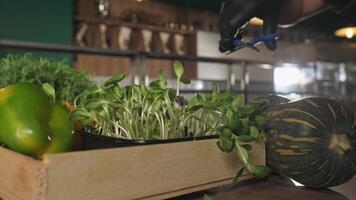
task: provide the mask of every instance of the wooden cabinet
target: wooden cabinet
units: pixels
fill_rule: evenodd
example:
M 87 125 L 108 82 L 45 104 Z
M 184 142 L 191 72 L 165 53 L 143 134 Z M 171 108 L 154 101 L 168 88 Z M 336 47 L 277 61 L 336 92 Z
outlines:
M 77 15 L 75 19 L 76 29 L 75 35 L 77 45 L 84 46 L 107 49 L 127 50 L 141 52 L 150 52 L 173 55 L 183 55 L 196 56 L 197 52 L 197 37 L 196 32 L 192 27 L 192 22 L 201 22 L 200 29 L 208 28 L 210 24 L 214 23 L 217 18 L 217 14 L 210 11 L 172 5 L 156 1 L 152 1 L 141 3 L 130 0 L 110 0 L 109 15 L 106 19 L 98 16 L 95 0 L 78 0 L 76 4 Z M 86 68 L 93 74 L 100 76 L 109 76 L 123 72 L 128 75 L 130 74 L 130 63 L 128 58 L 120 58 L 97 56 L 77 55 L 76 64 L 77 68 Z M 157 78 L 159 69 L 163 69 L 172 75 L 171 70 L 172 61 L 159 60 L 157 59 L 153 60 L 149 59 L 146 64 L 149 77 Z M 197 78 L 197 68 L 196 63 L 190 62 L 185 64 L 188 79 L 193 79 Z

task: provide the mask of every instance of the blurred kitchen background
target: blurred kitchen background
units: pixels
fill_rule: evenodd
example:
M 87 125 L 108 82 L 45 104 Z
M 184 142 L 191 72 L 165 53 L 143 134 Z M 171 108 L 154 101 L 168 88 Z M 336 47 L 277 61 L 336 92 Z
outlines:
M 19 53 L 30 52 L 37 57 L 49 57 L 55 59 L 67 59 L 78 69 L 88 70 L 99 82 L 118 73 L 125 73 L 128 77 L 125 83 L 148 83 L 157 77 L 160 69 L 165 70 L 170 76 L 173 88 L 174 78 L 171 67 L 174 60 L 181 60 L 184 64 L 187 77 L 193 81 L 191 85 L 182 85 L 183 92 L 187 97 L 195 92 L 210 92 L 216 83 L 221 90 L 231 90 L 235 93 L 245 93 L 249 99 L 269 93 L 278 93 L 294 99 L 309 96 L 324 96 L 337 99 L 356 110 L 356 53 L 356 13 L 338 14 L 327 11 L 290 29 L 279 29 L 280 36 L 277 50 L 273 52 L 267 51 L 263 44 L 259 46 L 261 52 L 245 49 L 229 55 L 221 54 L 218 50 L 219 35 L 217 29 L 217 21 L 221 0 L 73 0 L 49 1 L 44 0 L 0 1 L 0 57 L 10 53 Z M 246 28 L 246 38 L 260 35 L 261 21 L 254 18 Z

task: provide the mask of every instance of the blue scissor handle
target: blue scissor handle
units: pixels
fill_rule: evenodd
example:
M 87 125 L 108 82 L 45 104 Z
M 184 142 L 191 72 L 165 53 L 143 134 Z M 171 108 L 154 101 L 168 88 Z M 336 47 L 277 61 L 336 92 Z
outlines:
M 251 41 L 250 43 L 254 45 L 260 42 L 264 42 L 276 40 L 279 36 L 279 34 L 278 33 L 274 33 L 272 34 L 266 35 L 262 35 L 254 37 Z
M 248 47 L 256 51 L 260 51 L 259 50 L 256 46 L 258 43 L 262 42 L 273 41 L 278 39 L 279 35 L 278 33 L 275 33 L 267 35 L 262 35 L 254 37 L 250 42 L 245 42 L 241 40 L 243 39 L 237 39 L 237 38 L 232 41 L 232 45 L 233 44 L 235 48 L 230 51 L 229 53 L 231 53 L 238 50 L 243 48 Z
M 238 46 L 245 45 L 245 44 L 242 40 L 238 39 L 234 39 L 233 41 L 233 45 L 236 46 Z

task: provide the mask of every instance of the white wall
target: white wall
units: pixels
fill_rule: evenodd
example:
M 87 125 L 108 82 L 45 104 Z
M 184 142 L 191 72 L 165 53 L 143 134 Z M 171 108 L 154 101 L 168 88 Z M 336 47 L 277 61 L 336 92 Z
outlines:
M 206 32 L 199 31 L 197 34 L 197 56 L 208 57 L 223 57 L 223 53 L 222 55 L 218 50 L 218 34 L 214 33 Z M 228 70 L 227 65 L 223 64 L 215 63 L 203 63 L 199 62 L 197 65 L 197 73 L 198 79 L 207 80 L 226 80 L 227 78 Z
M 260 45 L 261 52 L 256 52 L 250 49 L 246 48 L 233 53 L 228 55 L 219 52 L 218 47 L 219 38 L 219 34 L 210 32 L 199 31 L 197 34 L 197 55 L 205 57 L 229 58 L 245 60 L 250 60 L 264 62 L 269 63 L 274 61 L 276 57 L 274 53 L 266 49 L 264 45 Z M 213 63 L 198 63 L 198 79 L 209 80 L 223 80 L 227 79 L 228 75 L 228 70 L 227 65 L 223 64 Z M 252 68 L 254 69 L 249 69 L 253 75 L 251 76 L 252 80 L 271 81 L 273 80 L 273 76 L 270 71 L 263 69 Z M 238 80 L 241 74 L 241 69 L 237 68 L 234 71 Z

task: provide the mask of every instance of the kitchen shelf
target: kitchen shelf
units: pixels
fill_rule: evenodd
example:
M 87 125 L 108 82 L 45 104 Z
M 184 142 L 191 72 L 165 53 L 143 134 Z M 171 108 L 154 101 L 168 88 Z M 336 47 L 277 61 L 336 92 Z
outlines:
M 130 58 L 130 66 L 135 74 L 131 75 L 130 82 L 136 84 L 143 83 L 148 84 L 149 82 L 147 74 L 147 59 L 171 60 L 171 61 L 175 60 L 196 62 L 219 63 L 225 64 L 228 66 L 231 73 L 227 80 L 221 81 L 226 83 L 226 88 L 222 88 L 226 91 L 228 89 L 235 93 L 243 93 L 246 95 L 270 94 L 272 93 L 285 95 L 294 94 L 303 96 L 306 95 L 311 95 L 324 96 L 324 93 L 320 91 L 320 87 L 324 87 L 321 83 L 325 81 L 317 80 L 314 76 L 314 81 L 311 83 L 314 85 L 314 89 L 310 90 L 302 90 L 282 92 L 266 89 L 257 90 L 253 88 L 253 82 L 248 81 L 248 68 L 265 68 L 265 65 L 269 65 L 272 69 L 277 66 L 281 66 L 281 63 L 270 63 L 255 61 L 248 61 L 240 59 L 234 59 L 218 58 L 194 56 L 178 55 L 172 55 L 157 53 L 152 53 L 136 51 L 126 51 L 102 49 L 87 47 L 81 47 L 73 45 L 68 45 L 34 42 L 23 41 L 3 39 L 0 38 L 0 49 L 15 49 L 37 51 L 51 52 L 94 55 L 123 57 Z M 342 89 L 339 89 L 347 85 L 349 86 L 356 81 L 344 82 L 333 81 L 328 83 L 338 88 L 335 92 L 341 93 Z M 232 68 L 235 66 L 242 67 L 242 71 L 241 80 L 236 80 L 236 78 L 232 76 Z M 192 89 L 182 89 L 182 93 L 206 92 L 210 92 L 213 90 L 204 88 L 202 89 Z M 309 63 L 303 63 L 305 64 L 295 65 L 301 68 L 309 67 L 313 67 L 317 66 Z M 335 97 L 342 98 L 348 95 L 338 94 L 334 94 Z M 328 92 L 327 96 L 331 96 Z

